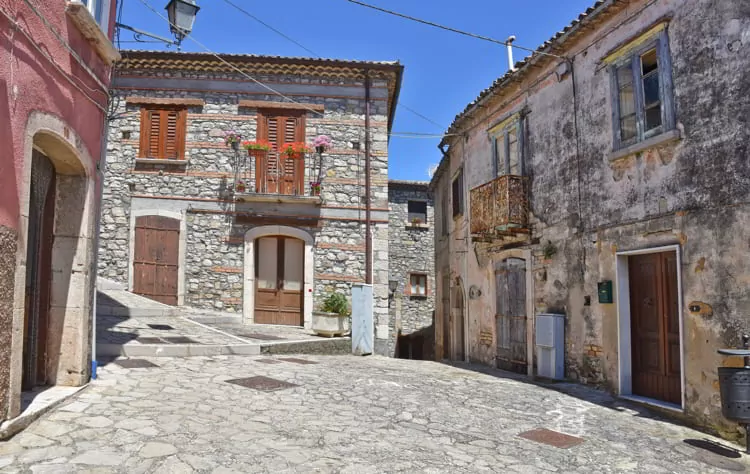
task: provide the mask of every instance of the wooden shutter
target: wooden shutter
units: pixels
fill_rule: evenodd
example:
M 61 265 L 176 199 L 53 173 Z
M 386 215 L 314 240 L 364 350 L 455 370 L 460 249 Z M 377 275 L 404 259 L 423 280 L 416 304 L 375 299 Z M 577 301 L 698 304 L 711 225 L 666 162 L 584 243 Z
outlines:
M 151 109 L 143 108 L 141 115 L 141 136 L 139 157 L 161 159 L 184 159 L 186 118 L 186 110 L 174 108 L 170 109 Z
M 264 166 L 258 168 L 258 189 L 265 190 L 270 193 L 293 194 L 304 194 L 303 184 L 304 178 L 304 160 L 290 159 L 278 153 L 279 148 L 285 143 L 298 142 L 305 142 L 304 116 L 302 112 L 284 110 L 280 111 L 265 110 L 259 112 L 258 121 L 259 125 L 258 136 L 259 140 L 266 140 L 271 143 L 272 149 Z

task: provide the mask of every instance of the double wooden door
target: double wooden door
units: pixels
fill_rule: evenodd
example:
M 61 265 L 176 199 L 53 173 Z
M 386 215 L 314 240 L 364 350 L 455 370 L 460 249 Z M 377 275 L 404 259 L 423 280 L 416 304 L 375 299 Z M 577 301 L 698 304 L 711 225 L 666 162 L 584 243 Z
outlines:
M 302 309 L 304 281 L 304 242 L 298 239 L 280 236 L 258 238 L 255 245 L 255 300 L 254 317 L 255 323 L 299 326 L 303 325 L 303 316 Z
M 291 111 L 263 111 L 258 115 L 259 122 L 258 135 L 259 139 L 268 141 L 272 147 L 265 157 L 257 160 L 256 167 L 256 189 L 261 193 L 291 195 L 299 195 L 304 194 L 304 172 L 305 162 L 304 157 L 296 158 L 291 158 L 279 151 L 285 143 L 304 142 L 305 136 L 305 123 L 303 114 Z
M 180 232 L 180 220 L 161 216 L 142 216 L 136 218 L 133 270 L 133 292 L 168 305 L 177 305 L 178 297 L 179 236 Z
M 527 373 L 527 325 L 526 302 L 526 261 L 521 259 L 511 258 L 495 263 L 496 308 L 497 366 L 502 369 L 522 373 Z
M 677 404 L 681 404 L 681 370 L 677 270 L 676 254 L 672 252 L 659 253 L 629 256 L 629 274 L 631 321 L 632 363 L 632 388 L 633 394 Z

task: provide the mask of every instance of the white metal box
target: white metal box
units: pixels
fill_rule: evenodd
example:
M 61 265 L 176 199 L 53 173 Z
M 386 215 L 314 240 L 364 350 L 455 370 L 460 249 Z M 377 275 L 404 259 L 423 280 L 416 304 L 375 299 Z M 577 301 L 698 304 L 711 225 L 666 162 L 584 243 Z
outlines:
M 537 376 L 553 379 L 560 379 L 564 378 L 564 354 L 565 350 L 564 339 L 565 314 L 541 313 L 536 316 L 536 332 L 535 336 L 537 361 Z

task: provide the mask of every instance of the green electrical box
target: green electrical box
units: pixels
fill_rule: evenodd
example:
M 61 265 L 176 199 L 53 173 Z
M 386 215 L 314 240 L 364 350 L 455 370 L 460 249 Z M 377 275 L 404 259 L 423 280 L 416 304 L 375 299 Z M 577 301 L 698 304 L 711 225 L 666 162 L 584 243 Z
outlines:
M 613 298 L 612 281 L 610 280 L 598 282 L 598 299 L 599 303 L 608 304 L 613 304 Z

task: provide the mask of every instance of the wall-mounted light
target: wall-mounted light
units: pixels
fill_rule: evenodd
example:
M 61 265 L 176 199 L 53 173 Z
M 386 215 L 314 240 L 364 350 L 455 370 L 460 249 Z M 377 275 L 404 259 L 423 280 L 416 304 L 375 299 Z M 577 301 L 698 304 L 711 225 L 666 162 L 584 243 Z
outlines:
M 389 299 L 393 298 L 398 288 L 398 280 L 389 280 Z

